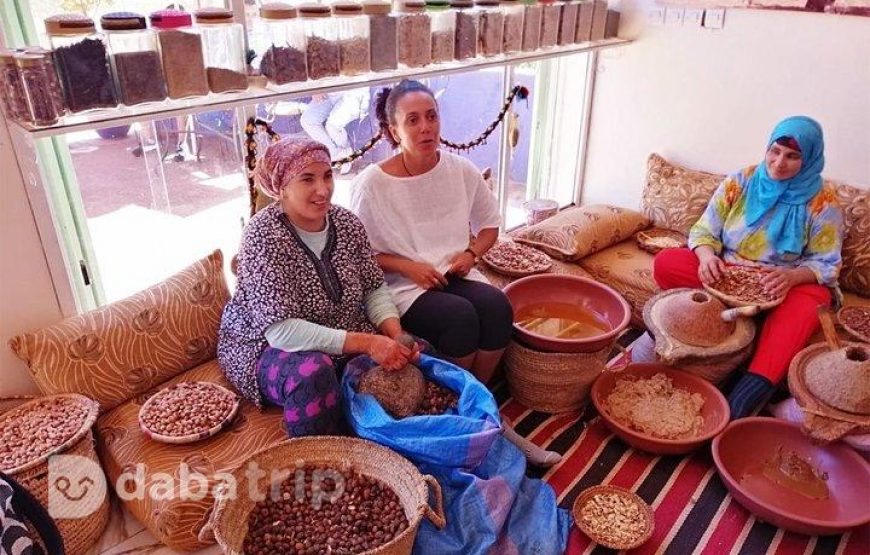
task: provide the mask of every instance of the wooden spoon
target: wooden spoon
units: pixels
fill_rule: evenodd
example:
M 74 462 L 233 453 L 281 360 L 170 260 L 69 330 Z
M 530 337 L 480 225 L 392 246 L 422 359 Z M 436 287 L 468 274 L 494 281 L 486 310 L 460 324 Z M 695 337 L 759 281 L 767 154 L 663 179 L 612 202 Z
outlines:
M 829 308 L 825 306 L 820 305 L 817 310 L 818 315 L 825 338 L 829 348 L 832 351 L 840 349 L 840 343 L 838 335 L 835 328 L 833 317 Z

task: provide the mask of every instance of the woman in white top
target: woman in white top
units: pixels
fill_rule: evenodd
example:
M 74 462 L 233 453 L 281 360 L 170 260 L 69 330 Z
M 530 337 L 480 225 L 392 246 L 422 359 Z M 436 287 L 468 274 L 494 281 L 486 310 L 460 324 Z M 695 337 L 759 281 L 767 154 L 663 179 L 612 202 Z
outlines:
M 365 225 L 370 242 L 400 314 L 403 328 L 431 343 L 438 352 L 485 383 L 493 376 L 511 336 L 513 317 L 511 305 L 502 291 L 491 285 L 474 267 L 476 261 L 496 242 L 500 220 L 498 204 L 476 167 L 468 159 L 440 150 L 440 125 L 438 107 L 431 91 L 418 81 L 404 80 L 392 89 L 383 89 L 378 96 L 376 111 L 383 135 L 400 152 L 382 163 L 370 166 L 355 179 L 351 208 Z M 505 428 L 506 436 L 518 443 L 532 463 L 548 465 L 560 460 L 558 454 L 540 450 Z

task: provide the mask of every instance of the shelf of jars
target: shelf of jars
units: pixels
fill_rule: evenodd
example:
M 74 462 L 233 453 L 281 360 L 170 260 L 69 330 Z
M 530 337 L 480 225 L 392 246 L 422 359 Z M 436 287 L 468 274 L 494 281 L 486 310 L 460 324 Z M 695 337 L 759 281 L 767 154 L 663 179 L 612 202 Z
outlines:
M 623 46 L 633 42 L 625 39 L 611 38 L 529 52 L 519 52 L 487 58 L 478 58 L 430 64 L 424 67 L 389 70 L 352 76 L 338 76 L 289 84 L 278 89 L 269 88 L 259 78 L 250 78 L 248 88 L 244 91 L 214 94 L 178 100 L 170 99 L 156 103 L 93 110 L 85 113 L 62 116 L 55 124 L 42 127 L 16 121 L 16 127 L 34 139 L 143 121 L 245 106 L 258 103 L 276 102 L 313 94 L 346 90 L 364 86 L 375 86 L 392 83 L 403 78 L 422 78 L 518 63 L 551 59 L 563 56 Z

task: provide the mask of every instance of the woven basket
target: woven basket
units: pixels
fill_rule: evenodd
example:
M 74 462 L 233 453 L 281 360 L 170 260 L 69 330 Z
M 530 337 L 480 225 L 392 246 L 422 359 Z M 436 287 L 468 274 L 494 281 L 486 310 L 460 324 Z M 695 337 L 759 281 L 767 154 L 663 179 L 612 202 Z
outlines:
M 30 492 L 44 507 L 48 507 L 49 488 L 48 477 L 48 461 L 51 456 L 60 454 L 84 457 L 99 465 L 99 460 L 95 452 L 92 428 L 99 414 L 99 404 L 90 398 L 76 394 L 59 394 L 51 397 L 63 397 L 88 406 L 88 414 L 79 430 L 70 438 L 62 444 L 46 454 L 23 465 L 5 471 Z M 108 522 L 110 503 L 107 494 L 97 510 L 82 518 L 66 519 L 60 518 L 56 520 L 57 525 L 64 542 L 66 555 L 77 555 L 85 553 L 101 536 Z M 58 507 L 56 496 L 52 500 L 52 514 L 65 514 L 64 506 Z M 32 400 L 17 407 L 22 409 L 28 405 L 46 399 L 43 397 Z M 0 419 L 0 424 L 13 411 L 8 409 Z M 76 500 L 69 500 L 70 509 L 74 512 Z
M 150 429 L 145 423 L 142 416 L 149 410 L 151 405 L 157 400 L 162 392 L 166 391 L 171 388 L 166 388 L 152 396 L 143 404 L 139 411 L 138 416 L 139 427 L 142 432 L 148 439 L 159 442 L 173 444 L 186 444 L 196 442 L 213 436 L 225 429 L 231 424 L 237 413 L 240 405 L 239 396 L 218 384 L 210 382 L 195 382 L 198 383 L 203 383 L 216 389 L 225 395 L 233 398 L 234 402 L 230 412 L 217 424 L 209 429 L 198 433 L 181 436 L 175 436 L 160 434 Z
M 687 246 L 687 239 L 685 235 L 679 232 L 660 228 L 653 228 L 635 234 L 635 239 L 638 247 L 652 254 L 656 254 L 662 250 L 668 248 L 681 248 Z
M 840 309 L 837 313 L 837 319 L 841 326 L 845 330 L 855 339 L 862 342 L 870 344 L 870 337 L 863 335 L 858 331 L 844 323 L 844 315 L 850 312 L 860 312 L 866 314 L 866 312 L 870 311 L 870 307 L 846 306 Z
M 515 341 L 511 341 L 505 354 L 506 376 L 511 394 L 520 403 L 533 410 L 553 414 L 576 411 L 586 406 L 591 385 L 606 367 L 612 345 L 592 353 L 558 353 L 538 351 L 527 347 Z M 618 343 L 613 343 L 621 348 Z
M 219 497 L 208 523 L 200 534 L 200 539 L 206 542 L 211 534 L 227 555 L 242 555 L 242 549 L 247 532 L 248 515 L 256 503 L 249 494 L 249 465 L 255 463 L 261 472 L 258 484 L 253 491 L 268 492 L 270 487 L 269 477 L 273 470 L 295 469 L 298 461 L 308 464 L 326 464 L 340 469 L 347 464 L 359 473 L 382 481 L 396 493 L 410 525 L 393 540 L 375 549 L 366 551 L 364 555 L 411 555 L 417 531 L 424 516 L 440 529 L 445 523 L 441 490 L 437 480 L 429 475 L 423 475 L 408 461 L 390 449 L 369 441 L 355 438 L 324 436 L 311 436 L 288 440 L 259 451 L 238 466 L 232 473 L 239 495 L 234 499 Z M 434 510 L 429 504 L 430 487 L 435 501 Z
M 577 525 L 587 536 L 595 542 L 610 549 L 625 550 L 637 548 L 647 541 L 652 536 L 654 529 L 654 519 L 652 511 L 648 504 L 636 494 L 623 488 L 609 485 L 601 485 L 588 488 L 581 493 L 574 502 L 572 509 L 572 514 Z M 623 542 L 597 534 L 590 529 L 582 522 L 581 515 L 582 508 L 590 501 L 592 497 L 601 494 L 615 494 L 637 506 L 641 513 L 643 530 L 636 540 L 628 542 Z

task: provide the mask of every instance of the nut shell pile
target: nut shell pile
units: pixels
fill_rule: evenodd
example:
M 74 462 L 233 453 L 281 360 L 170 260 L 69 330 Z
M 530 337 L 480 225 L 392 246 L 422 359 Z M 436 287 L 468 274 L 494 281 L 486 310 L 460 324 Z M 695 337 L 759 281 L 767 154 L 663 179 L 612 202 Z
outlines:
M 594 541 L 606 547 L 623 550 L 637 547 L 644 543 L 652 534 L 653 528 L 652 512 L 640 497 L 626 490 L 610 486 L 596 486 L 586 490 L 576 501 L 572 511 L 578 527 Z
M 406 365 L 403 369 L 396 371 L 390 371 L 378 366 L 373 368 L 362 375 L 357 388 L 358 392 L 372 395 L 390 415 L 396 418 L 403 418 L 413 414 L 424 398 L 425 390 L 424 379 L 420 370 L 412 365 Z
M 388 543 L 408 528 L 409 524 L 398 496 L 388 486 L 376 479 L 360 474 L 353 470 L 342 471 L 318 465 L 297 466 L 297 471 L 281 484 L 275 495 L 267 491 L 266 498 L 255 505 L 248 517 L 248 531 L 242 551 L 248 555 L 296 555 L 319 554 L 349 555 L 366 552 Z M 337 483 L 329 476 L 342 476 L 343 483 Z
M 89 407 L 66 397 L 52 397 L 38 400 L 12 410 L 3 415 L 0 421 L 0 470 L 8 470 L 16 468 L 47 455 L 71 438 L 80 430 L 88 415 Z
M 238 401 L 235 395 L 218 385 L 206 382 L 180 382 L 157 393 L 143 405 L 139 415 L 140 423 L 144 430 L 155 435 L 181 438 L 205 434 L 224 423 L 232 414 L 237 407 Z
M 767 272 L 759 268 L 743 266 L 728 266 L 720 279 L 713 283 L 709 284 L 710 288 L 726 296 L 747 304 L 765 304 L 777 301 L 779 298 L 765 290 L 762 284 L 762 280 Z
M 854 336 L 858 339 L 865 342 L 870 342 L 870 307 L 858 306 L 850 306 L 841 308 L 838 314 L 838 319 L 842 326 Z
M 552 265 L 552 260 L 545 254 L 533 248 L 513 242 L 505 241 L 493 246 L 483 257 L 483 261 L 495 270 L 508 276 L 523 276 L 547 271 Z
M 425 386 L 425 394 L 421 403 L 416 409 L 416 415 L 441 415 L 451 408 L 455 408 L 458 404 L 458 396 L 455 392 L 436 383 L 427 380 Z

